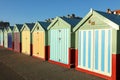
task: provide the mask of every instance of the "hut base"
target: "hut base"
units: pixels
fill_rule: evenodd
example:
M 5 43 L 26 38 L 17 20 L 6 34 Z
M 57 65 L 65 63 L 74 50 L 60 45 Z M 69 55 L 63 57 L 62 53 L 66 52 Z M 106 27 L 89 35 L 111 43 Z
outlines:
M 0 45 L 0 47 L 5 47 L 2 45 Z
M 15 50 L 13 51 L 20 54 L 20 52 Z
M 93 75 L 103 78 L 107 80 L 120 80 L 120 75 L 119 77 L 120 71 L 120 54 L 112 54 L 112 71 L 111 76 L 112 77 L 108 76 L 98 73 L 84 69 L 78 67 L 78 50 L 75 51 L 76 55 L 76 65 L 75 63 L 76 68 L 75 69 L 79 71 L 87 73 Z
M 37 57 L 39 56 L 32 55 L 33 58 L 36 58 L 41 60 L 46 61 L 45 58 Z
M 74 68 L 75 66 L 75 49 L 71 48 L 68 49 L 68 54 L 69 52 L 68 57 L 69 58 L 68 62 L 69 60 L 68 64 L 66 64 L 58 62 L 51 60 L 50 59 L 50 46 L 47 46 L 48 54 L 48 62 L 62 66 L 68 68 Z
M 45 54 L 44 58 L 42 58 L 39 56 L 34 55 L 33 52 L 31 52 L 33 57 L 36 58 L 38 58 L 42 60 L 47 61 L 48 59 L 48 51 L 49 47 L 47 46 L 45 46 Z M 33 47 L 32 48 L 33 50 Z
M 11 48 L 6 48 L 9 50 L 14 50 Z
M 51 60 L 49 60 L 47 61 L 53 64 L 59 65 L 67 68 L 71 68 L 70 65 L 71 64 L 66 64 L 58 62 Z

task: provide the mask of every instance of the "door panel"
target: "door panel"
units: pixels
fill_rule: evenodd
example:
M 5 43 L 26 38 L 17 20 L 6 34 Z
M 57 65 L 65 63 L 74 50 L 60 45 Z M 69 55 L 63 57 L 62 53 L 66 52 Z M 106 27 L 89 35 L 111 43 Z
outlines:
M 22 34 L 22 52 L 26 54 L 30 55 L 30 32 L 28 31 L 23 31 Z
M 43 58 L 45 57 L 45 49 L 44 46 L 45 48 L 45 44 L 44 41 L 45 43 L 44 39 L 45 37 L 44 36 L 44 32 L 42 31 L 38 32 L 34 32 L 33 35 L 33 55 L 36 56 Z
M 4 47 L 7 48 L 8 46 L 8 38 L 7 40 L 8 36 L 7 38 L 7 32 L 5 32 L 4 35 Z
M 8 33 L 8 48 L 12 48 L 12 33 Z
M 111 48 L 112 44 L 111 38 L 112 36 L 112 31 L 108 29 L 104 30 L 85 30 L 79 31 L 78 36 L 78 67 L 85 69 L 86 69 L 100 73 L 105 75 L 109 75 L 110 77 L 111 73 L 111 56 L 112 56 L 111 52 L 112 46 Z
M 93 39 L 92 41 L 93 35 L 93 31 L 87 30 L 85 31 L 79 31 L 78 38 L 78 63 L 79 67 L 84 68 L 91 70 L 92 70 L 93 60 L 93 49 L 92 51 L 93 47 Z
M 20 41 L 20 36 L 18 32 L 17 32 L 15 33 L 14 34 L 14 50 L 20 52 L 20 43 L 19 45 Z
M 51 60 L 55 60 L 55 61 L 63 63 L 68 64 L 68 51 L 69 47 L 68 47 L 69 33 L 69 29 L 53 29 L 55 30 L 51 30 L 50 36 L 51 34 L 50 39 L 51 39 L 50 42 L 50 58 Z
M 3 32 L 1 30 L 0 35 L 0 45 L 3 46 Z

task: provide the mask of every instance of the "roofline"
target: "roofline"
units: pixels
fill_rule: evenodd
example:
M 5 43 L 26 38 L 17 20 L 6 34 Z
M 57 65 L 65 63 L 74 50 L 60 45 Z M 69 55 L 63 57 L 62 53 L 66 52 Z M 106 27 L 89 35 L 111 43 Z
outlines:
M 93 15 L 93 13 L 96 13 L 99 14 L 100 16 L 105 18 L 105 20 L 102 21 L 108 24 L 109 25 L 111 26 L 112 25 L 115 25 L 111 27 L 115 28 L 116 30 L 119 30 L 119 25 L 108 19 L 100 14 L 94 10 L 92 8 L 87 15 L 80 21 L 80 23 L 77 24 L 77 25 L 75 26 L 75 28 L 73 28 L 73 32 L 77 31 L 79 29 L 79 27 L 81 27 L 83 23 L 85 23 Z M 118 27 L 116 27 L 117 25 Z M 115 27 L 114 27 L 115 26 Z
M 100 16 L 105 18 L 105 20 L 102 20 L 103 22 L 111 26 L 113 27 L 111 28 L 117 29 L 115 30 L 119 30 L 119 25 L 115 23 L 109 19 L 103 16 L 95 11 L 94 10 L 95 13 L 100 15 Z M 114 26 L 112 26 L 112 25 L 113 25 Z
M 73 28 L 73 32 L 77 31 L 79 28 L 79 27 L 83 25 L 83 23 L 87 21 L 92 15 L 94 10 L 91 8 L 89 12 L 78 24 Z
M 25 22 L 20 30 L 21 33 L 24 28 L 24 26 L 27 26 Z
M 51 30 L 50 29 L 58 20 L 59 19 L 64 20 L 62 21 L 66 22 L 70 27 L 71 25 L 60 17 L 57 16 L 53 21 L 52 24 L 51 22 L 47 29 L 47 30 Z
M 31 31 L 31 34 L 33 32 L 37 24 L 42 27 L 43 30 L 45 30 L 39 22 L 41 21 L 37 21 L 36 23 L 35 21 L 35 24 Z

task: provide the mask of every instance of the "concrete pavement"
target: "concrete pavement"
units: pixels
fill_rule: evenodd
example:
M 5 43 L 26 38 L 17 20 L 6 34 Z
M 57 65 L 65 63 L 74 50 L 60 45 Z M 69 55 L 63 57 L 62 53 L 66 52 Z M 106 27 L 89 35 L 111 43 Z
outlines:
M 74 69 L 69 69 L 56 65 L 50 63 L 46 61 L 42 61 L 42 60 L 34 58 L 33 57 L 22 54 L 12 51 L 8 50 L 4 48 L 0 47 L 0 80 L 104 80 L 104 79 L 91 75 L 81 72 L 77 71 Z

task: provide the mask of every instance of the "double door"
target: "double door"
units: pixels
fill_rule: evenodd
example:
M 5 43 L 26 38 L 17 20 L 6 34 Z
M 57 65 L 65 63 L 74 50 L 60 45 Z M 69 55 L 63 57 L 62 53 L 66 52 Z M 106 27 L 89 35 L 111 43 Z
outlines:
M 112 61 L 111 63 L 112 59 L 111 61 L 112 51 L 111 52 L 112 48 L 112 31 L 109 29 L 100 29 L 102 30 L 98 29 L 100 30 L 80 30 L 78 33 L 78 65 L 80 68 L 87 69 L 91 71 L 92 71 L 103 74 L 107 75 L 111 75 L 111 65 Z

